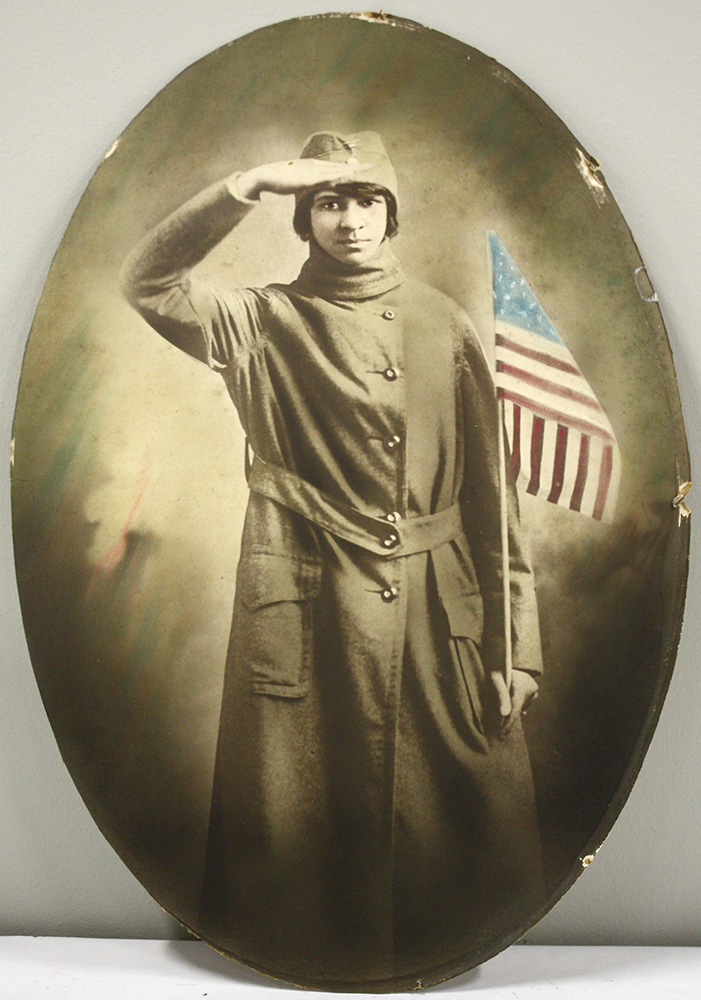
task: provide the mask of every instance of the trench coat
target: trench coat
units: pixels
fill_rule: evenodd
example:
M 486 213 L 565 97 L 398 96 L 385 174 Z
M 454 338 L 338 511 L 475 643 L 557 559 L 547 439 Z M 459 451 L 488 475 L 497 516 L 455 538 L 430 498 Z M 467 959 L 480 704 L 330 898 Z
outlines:
M 474 964 L 516 933 L 541 893 L 540 849 L 531 771 L 520 719 L 506 740 L 497 739 L 497 708 L 490 699 L 487 672 L 504 664 L 496 404 L 490 373 L 471 322 L 451 298 L 404 276 L 386 240 L 368 273 L 353 274 L 312 244 L 310 260 L 292 284 L 239 289 L 206 285 L 192 269 L 253 209 L 222 183 L 199 194 L 149 234 L 125 264 L 123 290 L 155 331 L 223 375 L 254 454 L 223 694 L 198 933 L 219 948 L 265 971 L 310 986 L 385 989 L 447 974 L 469 958 Z M 514 667 L 539 674 L 541 662 L 533 575 L 521 541 L 516 494 L 508 487 Z

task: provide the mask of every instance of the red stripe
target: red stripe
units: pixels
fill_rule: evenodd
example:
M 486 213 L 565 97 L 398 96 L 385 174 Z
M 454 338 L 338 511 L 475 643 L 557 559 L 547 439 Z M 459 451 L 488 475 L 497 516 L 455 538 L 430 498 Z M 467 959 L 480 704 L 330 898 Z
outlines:
M 589 407 L 601 412 L 600 404 L 592 397 L 538 376 L 501 361 L 497 361 L 496 371 L 510 375 L 531 386 Z
M 510 339 L 500 334 L 496 334 L 496 344 L 514 352 L 564 372 L 581 376 L 580 370 L 574 365 L 559 359 L 547 353 L 535 350 Z
M 558 425 L 555 450 L 552 485 L 550 493 L 547 498 L 548 502 L 555 503 L 559 501 L 563 486 L 568 437 L 568 428 L 562 425 Z
M 613 450 L 611 445 L 607 445 L 604 449 L 602 456 L 597 494 L 592 516 L 596 520 L 602 519 L 606 503 L 612 473 L 613 461 Z
M 531 438 L 531 477 L 527 488 L 527 492 L 537 496 L 540 484 L 540 477 L 544 428 L 544 420 L 539 417 L 534 417 Z
M 615 439 L 611 432 L 591 422 L 573 417 L 566 413 L 537 403 L 530 398 L 518 393 L 499 387 L 497 391 L 499 398 L 507 399 L 534 413 L 539 415 L 548 420 L 552 420 L 587 434 L 605 439 L 615 444 Z
M 581 511 L 581 503 L 587 479 L 589 461 L 590 443 L 590 439 L 587 435 L 583 435 L 581 439 L 577 473 L 570 503 L 570 509 L 577 511 Z
M 517 405 L 513 405 L 513 426 L 512 449 L 510 471 L 512 482 L 516 482 L 521 466 L 521 408 Z

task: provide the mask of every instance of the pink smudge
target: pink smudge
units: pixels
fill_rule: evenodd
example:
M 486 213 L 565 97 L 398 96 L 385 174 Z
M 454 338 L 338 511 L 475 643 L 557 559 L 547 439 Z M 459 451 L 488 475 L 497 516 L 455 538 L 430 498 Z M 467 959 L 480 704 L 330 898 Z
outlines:
M 86 600 L 90 598 L 92 592 L 98 581 L 111 573 L 123 557 L 126 549 L 126 538 L 132 526 L 137 511 L 140 505 L 149 482 L 148 474 L 150 469 L 151 462 L 149 456 L 145 461 L 137 480 L 135 497 L 124 524 L 117 538 L 97 562 L 86 591 Z

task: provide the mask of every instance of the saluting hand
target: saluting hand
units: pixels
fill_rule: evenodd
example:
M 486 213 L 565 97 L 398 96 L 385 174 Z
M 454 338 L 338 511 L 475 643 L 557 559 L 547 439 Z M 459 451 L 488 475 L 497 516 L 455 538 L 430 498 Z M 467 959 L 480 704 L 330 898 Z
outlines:
M 373 164 L 366 162 L 359 162 L 351 156 L 349 162 L 332 162 L 310 158 L 287 160 L 266 164 L 253 168 L 237 177 L 236 186 L 240 195 L 249 199 L 256 199 L 264 191 L 282 195 L 294 194 L 321 185 L 347 182 L 354 179 L 357 174 L 370 168 Z

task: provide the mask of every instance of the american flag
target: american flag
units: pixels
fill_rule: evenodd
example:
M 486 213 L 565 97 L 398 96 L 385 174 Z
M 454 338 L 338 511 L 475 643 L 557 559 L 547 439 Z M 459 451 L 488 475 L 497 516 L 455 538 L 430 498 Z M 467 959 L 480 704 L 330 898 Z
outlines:
M 511 477 L 530 494 L 602 521 L 611 521 L 615 508 L 620 478 L 620 454 L 612 426 L 590 386 L 529 285 L 495 233 L 489 231 L 488 238 L 492 270 L 496 337 L 496 377 L 497 397 L 501 400 L 509 445 Z

